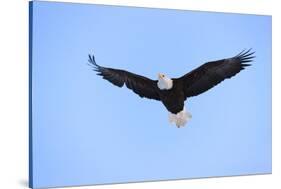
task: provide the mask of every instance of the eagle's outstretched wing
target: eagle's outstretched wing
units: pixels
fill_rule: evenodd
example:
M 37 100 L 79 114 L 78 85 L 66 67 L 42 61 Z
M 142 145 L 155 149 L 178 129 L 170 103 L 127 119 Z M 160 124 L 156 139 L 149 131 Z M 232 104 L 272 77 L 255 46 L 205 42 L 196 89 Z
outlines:
M 210 89 L 224 80 L 232 77 L 248 66 L 250 66 L 249 62 L 251 62 L 255 56 L 253 56 L 254 52 L 251 52 L 251 48 L 250 50 L 240 52 L 239 54 L 231 58 L 208 62 L 190 72 L 179 78 L 175 79 L 175 81 L 182 84 L 184 90 L 185 98 L 198 95 Z
M 156 80 L 152 80 L 148 78 L 123 70 L 116 69 L 103 67 L 98 65 L 95 61 L 95 57 L 90 55 L 89 56 L 89 62 L 93 69 L 94 70 L 98 72 L 97 75 L 99 75 L 113 84 L 119 87 L 122 87 L 125 83 L 127 87 L 128 88 L 132 90 L 141 97 L 144 97 L 149 99 L 160 100 L 157 90 L 158 90 L 157 86 L 157 82 Z

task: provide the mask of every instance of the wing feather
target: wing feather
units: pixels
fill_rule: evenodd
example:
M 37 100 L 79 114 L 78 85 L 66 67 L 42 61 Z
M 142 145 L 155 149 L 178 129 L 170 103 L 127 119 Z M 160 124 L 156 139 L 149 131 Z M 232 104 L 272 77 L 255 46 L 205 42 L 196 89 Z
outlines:
M 181 77 L 173 80 L 181 84 L 185 87 L 183 87 L 185 98 L 195 96 L 200 94 L 210 89 L 218 84 L 224 80 L 230 78 L 234 76 L 246 67 L 251 65 L 248 63 L 253 61 L 254 56 L 253 56 L 255 52 L 251 52 L 251 49 L 247 50 L 244 50 L 235 56 L 231 58 L 208 62 Z
M 157 82 L 156 80 L 152 80 L 143 76 L 138 75 L 124 70 L 109 68 L 104 67 L 100 66 L 96 63 L 95 58 L 94 56 L 89 55 L 89 62 L 91 66 L 92 66 L 94 71 L 99 72 L 96 74 L 101 76 L 106 80 L 119 87 L 123 87 L 125 83 L 126 87 L 130 89 L 141 97 L 144 97 L 149 99 L 160 100 L 160 98 L 158 94 Z

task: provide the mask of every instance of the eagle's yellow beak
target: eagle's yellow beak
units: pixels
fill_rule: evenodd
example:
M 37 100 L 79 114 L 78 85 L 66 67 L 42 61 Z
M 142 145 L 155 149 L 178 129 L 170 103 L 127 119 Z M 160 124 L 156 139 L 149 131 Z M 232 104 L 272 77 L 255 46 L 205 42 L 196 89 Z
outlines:
M 159 73 L 158 74 L 158 79 L 163 79 L 163 74 Z

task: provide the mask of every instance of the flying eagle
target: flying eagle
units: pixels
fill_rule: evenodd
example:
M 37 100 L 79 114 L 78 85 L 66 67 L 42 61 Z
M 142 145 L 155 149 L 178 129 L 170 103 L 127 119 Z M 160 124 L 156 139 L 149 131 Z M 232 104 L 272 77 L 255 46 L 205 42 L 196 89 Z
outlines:
M 191 114 L 185 110 L 184 105 L 185 100 L 190 97 L 196 96 L 210 89 L 224 80 L 232 77 L 248 66 L 250 66 L 249 62 L 251 62 L 255 56 L 253 56 L 255 52 L 251 52 L 251 49 L 247 50 L 244 50 L 235 56 L 234 57 L 208 62 L 195 69 L 179 78 L 170 78 L 166 75 L 161 73 L 158 74 L 158 80 L 152 80 L 146 77 L 123 70 L 104 67 L 97 64 L 94 56 L 89 55 L 89 63 L 97 73 L 99 75 L 110 82 L 114 85 L 121 87 L 125 84 L 130 89 L 141 97 L 161 101 L 169 112 L 170 112 L 169 117 L 170 122 L 175 123 L 178 128 L 184 126 L 187 121 L 191 119 Z

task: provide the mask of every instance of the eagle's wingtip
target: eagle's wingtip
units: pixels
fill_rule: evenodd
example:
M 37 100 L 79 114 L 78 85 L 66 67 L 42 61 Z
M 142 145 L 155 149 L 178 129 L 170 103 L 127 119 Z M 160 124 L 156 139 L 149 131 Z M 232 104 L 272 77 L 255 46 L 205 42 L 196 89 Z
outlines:
M 92 59 L 91 54 L 88 54 L 89 60 L 89 62 L 92 62 Z
M 94 55 L 88 54 L 89 60 L 90 62 L 94 63 L 95 62 L 95 58 Z
M 235 56 L 236 59 L 237 57 L 240 61 L 241 65 L 243 68 L 249 66 L 251 66 L 251 64 L 248 64 L 253 61 L 253 59 L 257 56 L 254 56 L 255 52 L 256 51 L 252 51 L 252 48 L 251 48 L 247 50 L 245 49 Z
M 252 65 L 253 64 L 249 64 L 245 63 L 247 64 L 244 63 L 242 65 L 241 63 L 242 67 L 247 67 Z
M 95 67 L 95 68 L 99 67 L 99 64 L 98 66 L 95 60 L 95 56 L 90 54 L 88 56 L 89 58 L 88 63 L 89 61 L 90 65 Z
M 251 48 L 250 47 L 247 51 L 247 49 L 244 49 L 239 53 L 234 57 L 242 57 L 252 55 L 256 52 L 251 50 L 253 49 Z

